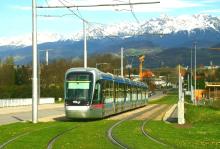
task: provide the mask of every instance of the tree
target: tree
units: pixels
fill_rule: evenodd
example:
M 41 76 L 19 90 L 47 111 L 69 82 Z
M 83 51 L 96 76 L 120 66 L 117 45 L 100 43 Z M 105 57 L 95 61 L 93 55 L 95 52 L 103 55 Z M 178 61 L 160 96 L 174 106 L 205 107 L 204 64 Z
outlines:
M 29 67 L 21 66 L 23 67 L 20 67 L 16 68 L 15 73 L 15 84 L 18 85 L 30 85 L 31 83 L 31 73 Z
M 1 82 L 0 80 L 0 85 L 11 86 L 9 85 L 14 85 L 15 81 L 15 74 L 14 65 L 14 61 L 13 57 L 8 57 L 4 62 L 2 65 L 1 69 L 0 78 Z

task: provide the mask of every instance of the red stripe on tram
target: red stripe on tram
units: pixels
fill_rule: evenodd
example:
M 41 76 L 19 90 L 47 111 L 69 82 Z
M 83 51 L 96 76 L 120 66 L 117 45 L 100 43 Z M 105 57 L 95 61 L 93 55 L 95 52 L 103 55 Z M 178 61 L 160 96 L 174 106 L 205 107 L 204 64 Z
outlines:
M 92 104 L 91 108 L 96 109 L 100 109 L 104 108 L 104 104 Z

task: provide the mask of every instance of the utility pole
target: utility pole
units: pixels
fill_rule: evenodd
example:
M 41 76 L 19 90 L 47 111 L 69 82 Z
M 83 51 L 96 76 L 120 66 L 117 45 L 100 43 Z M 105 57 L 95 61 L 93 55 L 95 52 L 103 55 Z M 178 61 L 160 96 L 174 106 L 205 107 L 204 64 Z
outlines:
M 178 124 L 183 124 L 185 123 L 184 112 L 184 95 L 182 86 L 183 82 L 183 78 L 181 74 L 180 68 L 180 64 L 179 67 L 179 74 L 178 72 L 179 76 L 178 75 L 179 79 L 179 93 L 178 108 Z
M 187 85 L 188 83 L 187 87 L 187 91 L 191 91 L 190 90 L 189 77 L 189 70 L 187 74 L 187 80 L 188 82 Z
M 48 60 L 49 56 L 48 49 L 46 51 L 46 57 L 45 55 L 46 59 L 46 64 L 48 67 L 48 62 L 49 64 Z
M 32 70 L 33 74 L 32 83 L 32 121 L 33 123 L 37 123 L 38 121 L 38 65 L 38 60 L 37 43 L 37 29 L 36 10 L 36 0 L 32 0 L 32 36 L 33 58 L 33 66 Z
M 121 51 L 121 75 L 123 78 L 123 50 L 124 50 L 122 46 Z
M 179 83 L 178 81 L 179 87 L 179 100 L 181 100 L 182 92 L 182 85 L 181 76 L 182 78 L 180 70 L 180 66 L 179 64 L 178 71 L 178 76 L 179 80 L 178 78 Z
M 196 78 L 197 80 L 196 73 L 196 56 L 197 58 L 196 51 L 196 42 L 194 43 L 195 45 L 195 78 L 194 76 L 195 80 L 195 82 L 194 89 L 195 87 L 194 97 L 195 95 L 194 99 L 194 103 L 197 104 L 196 93 L 196 88 L 197 90 L 196 83 Z
M 87 43 L 86 30 L 86 23 L 84 19 L 83 22 L 83 28 L 84 42 L 84 68 L 87 68 Z
M 193 91 L 192 80 L 193 82 L 192 76 L 192 72 L 193 74 L 192 69 L 193 69 L 192 66 L 192 56 L 193 58 L 192 53 L 192 47 L 191 50 L 191 74 L 190 72 L 191 76 L 191 81 L 190 82 L 191 86 L 190 84 L 191 88 L 191 100 L 194 104 L 194 95 L 193 93 L 194 89 Z

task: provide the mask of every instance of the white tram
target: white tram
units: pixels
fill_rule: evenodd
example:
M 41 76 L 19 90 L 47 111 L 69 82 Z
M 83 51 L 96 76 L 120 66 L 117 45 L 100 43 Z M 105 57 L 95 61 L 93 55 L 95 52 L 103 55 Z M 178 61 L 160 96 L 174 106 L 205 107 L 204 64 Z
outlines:
M 111 74 L 102 72 L 95 68 L 71 68 L 66 72 L 65 77 L 64 87 L 65 97 L 65 109 L 66 117 L 71 118 L 102 118 L 114 114 L 146 105 L 148 99 L 147 90 L 147 86 L 142 82 L 137 82 L 126 78 L 115 76 Z

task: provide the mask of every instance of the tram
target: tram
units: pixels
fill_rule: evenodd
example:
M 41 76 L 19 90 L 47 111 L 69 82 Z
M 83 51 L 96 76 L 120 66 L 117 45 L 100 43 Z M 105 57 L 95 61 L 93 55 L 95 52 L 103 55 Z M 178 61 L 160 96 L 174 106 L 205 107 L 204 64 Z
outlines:
M 139 107 L 144 106 L 147 104 L 148 97 L 147 92 L 147 85 L 142 82 L 133 81 L 129 79 L 112 75 L 113 74 L 102 72 L 95 68 L 71 68 L 66 72 L 65 76 L 64 89 L 65 109 L 65 113 L 67 118 L 101 118 Z

